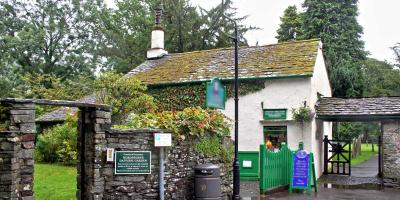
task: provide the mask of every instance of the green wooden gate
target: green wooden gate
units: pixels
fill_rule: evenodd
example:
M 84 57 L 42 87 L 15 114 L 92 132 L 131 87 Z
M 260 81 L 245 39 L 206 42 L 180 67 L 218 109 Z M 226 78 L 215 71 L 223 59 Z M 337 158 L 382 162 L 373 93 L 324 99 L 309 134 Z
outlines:
M 265 144 L 260 144 L 260 174 L 259 181 L 260 193 L 264 193 L 269 190 L 283 186 L 290 185 L 290 171 L 291 163 L 293 159 L 294 152 L 289 149 L 285 143 L 282 143 L 279 151 L 275 152 L 271 151 L 266 148 Z

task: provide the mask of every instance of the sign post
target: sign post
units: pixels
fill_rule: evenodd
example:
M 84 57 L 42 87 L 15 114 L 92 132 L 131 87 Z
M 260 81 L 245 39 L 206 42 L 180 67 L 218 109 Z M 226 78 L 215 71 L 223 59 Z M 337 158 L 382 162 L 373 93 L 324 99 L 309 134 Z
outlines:
M 164 200 L 164 184 L 165 186 L 164 179 L 164 147 L 168 146 L 167 147 L 172 145 L 172 138 L 170 133 L 164 133 L 160 132 L 162 133 L 155 133 L 154 136 L 154 143 L 155 147 L 160 147 L 159 150 L 159 160 L 160 164 L 159 171 L 159 184 L 160 200 Z

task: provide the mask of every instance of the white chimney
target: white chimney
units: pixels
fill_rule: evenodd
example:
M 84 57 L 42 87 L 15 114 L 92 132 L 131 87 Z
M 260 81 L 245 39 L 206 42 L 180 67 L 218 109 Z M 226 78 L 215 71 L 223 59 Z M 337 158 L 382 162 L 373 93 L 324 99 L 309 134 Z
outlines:
M 168 54 L 168 52 L 164 50 L 164 31 L 161 25 L 161 21 L 162 9 L 159 7 L 155 9 L 156 16 L 155 23 L 151 35 L 151 47 L 152 48 L 147 51 L 147 58 L 150 59 L 155 59 L 163 57 L 163 56 Z

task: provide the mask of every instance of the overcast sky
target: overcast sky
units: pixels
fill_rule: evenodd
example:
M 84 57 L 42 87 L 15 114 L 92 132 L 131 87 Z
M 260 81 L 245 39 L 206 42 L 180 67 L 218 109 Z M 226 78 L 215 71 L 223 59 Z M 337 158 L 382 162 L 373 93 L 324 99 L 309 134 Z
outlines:
M 365 41 L 366 50 L 371 53 L 370 57 L 376 58 L 382 60 L 387 60 L 392 62 L 394 57 L 393 52 L 388 48 L 400 41 L 400 26 L 398 21 L 400 18 L 400 0 L 359 0 L 359 10 L 360 14 L 358 18 L 359 23 L 364 27 L 364 33 L 361 39 Z M 301 3 L 305 0 L 233 0 L 234 6 L 238 8 L 238 12 L 240 16 L 249 15 L 248 19 L 244 23 L 248 25 L 254 25 L 262 29 L 261 30 L 251 31 L 245 36 L 250 45 L 254 45 L 258 41 L 260 45 L 276 43 L 277 41 L 275 38 L 281 17 L 285 8 L 290 5 L 296 5 L 301 10 Z M 190 0 L 193 5 L 198 5 L 204 8 L 208 9 L 222 2 L 220 0 Z M 109 1 L 113 0 L 105 0 Z
M 360 14 L 358 18 L 359 23 L 364 27 L 364 33 L 361 39 L 365 41 L 366 50 L 371 53 L 370 57 L 376 58 L 382 60 L 393 61 L 394 56 L 393 52 L 388 48 L 400 41 L 400 24 L 398 20 L 400 19 L 400 0 L 359 0 L 359 10 Z M 274 43 L 278 42 L 275 38 L 281 17 L 285 8 L 290 5 L 297 5 L 298 9 L 302 9 L 300 4 L 305 0 L 233 0 L 235 8 L 236 6 L 240 15 L 250 15 L 245 23 L 249 25 L 254 25 L 259 27 L 263 30 L 252 31 L 245 36 L 252 46 L 258 41 L 260 45 Z M 222 0 L 191 0 L 194 5 L 199 5 L 206 8 L 210 8 L 220 3 Z

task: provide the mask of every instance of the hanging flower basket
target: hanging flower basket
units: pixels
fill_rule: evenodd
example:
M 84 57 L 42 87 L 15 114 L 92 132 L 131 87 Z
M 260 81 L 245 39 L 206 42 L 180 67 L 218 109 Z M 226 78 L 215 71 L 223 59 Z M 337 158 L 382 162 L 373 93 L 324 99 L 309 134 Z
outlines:
M 303 106 L 305 107 L 300 107 L 296 109 L 297 108 L 292 108 L 292 117 L 295 121 L 300 123 L 303 124 L 305 122 L 310 122 L 313 118 L 315 114 L 308 106 Z

